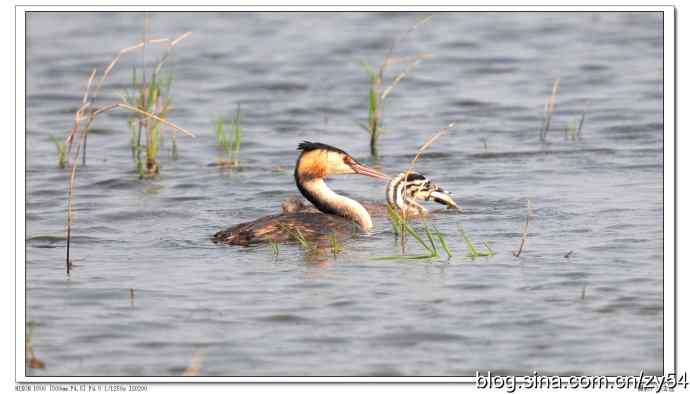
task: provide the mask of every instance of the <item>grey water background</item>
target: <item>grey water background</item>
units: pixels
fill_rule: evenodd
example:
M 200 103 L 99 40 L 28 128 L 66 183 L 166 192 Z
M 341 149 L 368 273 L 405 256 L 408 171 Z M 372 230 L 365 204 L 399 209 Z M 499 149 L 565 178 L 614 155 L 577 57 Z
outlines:
M 662 372 L 662 219 L 663 120 L 662 15 L 657 13 L 439 13 L 396 45 L 394 57 L 430 53 L 387 97 L 379 159 L 369 156 L 367 135 L 357 124 L 366 120 L 367 77 L 358 61 L 379 65 L 391 41 L 427 14 L 397 13 L 265 13 L 151 13 L 151 37 L 173 37 L 190 30 L 194 33 L 174 50 L 174 109 L 169 119 L 198 134 L 194 140 L 178 135 L 179 159 L 171 159 L 169 140 L 161 150 L 161 176 L 139 181 L 132 163 L 125 112 L 99 117 L 87 144 L 87 166 L 79 169 L 76 186 L 72 274 L 65 275 L 65 214 L 68 171 L 57 168 L 51 134 L 61 136 L 69 129 L 91 69 L 103 69 L 119 50 L 142 40 L 144 15 L 139 13 L 31 13 L 27 19 L 26 318 L 35 322 L 33 349 L 47 367 L 27 372 L 36 375 L 179 375 L 199 353 L 203 375 L 474 375 L 475 370 L 515 374 L 629 374 Z M 457 125 L 427 151 L 415 168 L 454 194 L 465 214 L 439 214 L 428 220 L 444 233 L 455 256 L 427 261 L 377 261 L 370 258 L 400 252 L 386 218 L 374 218 L 374 234 L 351 239 L 338 257 L 307 258 L 297 245 L 282 245 L 275 259 L 269 246 L 248 248 L 213 245 L 211 234 L 230 225 L 277 212 L 283 199 L 297 193 L 291 173 L 301 139 L 330 143 L 392 174 L 404 170 L 420 144 L 451 121 Z M 223 171 L 213 165 L 219 154 L 214 146 L 213 121 L 220 115 L 230 118 L 241 102 L 244 132 L 239 171 Z M 127 86 L 133 66 L 153 62 L 158 53 L 152 46 L 145 54 L 126 54 L 103 89 L 100 103 L 114 102 Z M 344 176 L 329 180 L 333 188 L 360 199 L 383 199 L 384 183 L 364 177 Z M 538 141 L 544 104 L 556 77 L 561 79 L 549 145 Z M 458 229 L 461 225 L 475 243 L 488 242 L 497 255 L 470 260 Z M 526 247 L 519 259 L 510 254 L 519 246 L 529 198 L 534 209 Z M 582 141 L 566 141 L 563 130 L 577 121 L 586 110 Z M 398 66 L 388 74 L 387 82 L 405 68 Z

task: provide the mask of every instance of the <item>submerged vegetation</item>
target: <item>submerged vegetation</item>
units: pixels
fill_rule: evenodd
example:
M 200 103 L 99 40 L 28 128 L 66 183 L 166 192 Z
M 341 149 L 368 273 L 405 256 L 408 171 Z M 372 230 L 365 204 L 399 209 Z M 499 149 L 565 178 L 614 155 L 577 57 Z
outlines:
M 220 167 L 239 167 L 239 155 L 242 137 L 242 129 L 240 124 L 241 118 L 241 111 L 239 103 L 236 112 L 236 113 L 230 124 L 226 127 L 225 121 L 222 116 L 218 118 L 215 124 L 215 135 L 216 145 L 222 152 L 222 156 L 217 160 Z

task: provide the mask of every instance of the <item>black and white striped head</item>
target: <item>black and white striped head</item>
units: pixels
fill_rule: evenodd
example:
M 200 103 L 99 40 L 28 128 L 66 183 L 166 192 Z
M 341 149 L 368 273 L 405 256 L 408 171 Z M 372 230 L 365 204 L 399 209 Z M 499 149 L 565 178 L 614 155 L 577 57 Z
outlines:
M 392 206 L 401 211 L 405 210 L 415 212 L 420 214 L 427 213 L 427 209 L 420 205 L 417 200 L 433 201 L 451 208 L 460 209 L 451 197 L 449 192 L 434 184 L 423 175 L 415 172 L 410 172 L 406 178 L 404 172 L 394 178 L 388 183 L 386 192 L 387 202 Z

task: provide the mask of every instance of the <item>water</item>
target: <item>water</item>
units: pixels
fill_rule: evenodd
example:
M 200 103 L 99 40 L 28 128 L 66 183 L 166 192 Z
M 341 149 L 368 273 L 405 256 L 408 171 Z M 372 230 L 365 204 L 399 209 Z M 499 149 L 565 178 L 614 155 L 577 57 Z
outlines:
M 379 65 L 391 40 L 425 15 L 418 14 L 342 13 L 152 13 L 151 37 L 166 37 L 194 31 L 175 51 L 174 109 L 170 119 L 199 135 L 193 140 L 179 136 L 180 159 L 171 160 L 169 140 L 161 150 L 161 175 L 141 182 L 133 171 L 125 112 L 99 117 L 87 147 L 87 166 L 79 169 L 76 187 L 72 274 L 64 273 L 64 231 L 67 171 L 58 169 L 50 134 L 60 135 L 69 128 L 92 67 L 104 68 L 118 51 L 142 38 L 144 16 L 136 13 L 32 13 L 28 19 L 27 73 L 26 318 L 36 323 L 32 346 L 46 368 L 27 372 L 36 375 L 180 375 L 198 351 L 204 375 L 473 375 L 475 370 L 517 374 L 629 374 L 662 372 L 662 126 L 662 16 L 650 13 L 441 13 L 398 44 L 395 56 L 431 53 L 387 98 L 379 160 L 369 157 L 367 135 L 357 124 L 366 120 L 367 78 L 358 61 Z M 283 245 L 275 259 L 269 246 L 246 248 L 213 245 L 209 237 L 220 228 L 276 212 L 284 198 L 297 193 L 291 173 L 299 140 L 328 142 L 392 174 L 403 171 L 417 148 L 438 129 L 452 122 L 458 125 L 429 149 L 416 168 L 453 193 L 466 213 L 437 215 L 431 221 L 443 232 L 454 255 L 451 260 L 392 262 L 369 259 L 400 252 L 386 219 L 376 218 L 374 234 L 347 242 L 338 258 L 307 259 L 298 246 Z M 242 103 L 244 134 L 239 171 L 219 171 L 213 131 L 216 116 L 233 116 L 237 103 Z M 116 100 L 131 78 L 131 68 L 160 54 L 150 48 L 145 55 L 127 54 L 104 87 L 101 104 Z M 382 182 L 367 178 L 346 176 L 330 180 L 332 187 L 356 198 L 384 198 Z M 549 145 L 538 142 L 544 102 L 556 77 L 561 79 Z M 477 245 L 486 240 L 498 255 L 474 260 L 465 258 L 466 248 L 457 230 L 460 224 Z M 519 259 L 512 256 L 520 242 L 528 198 L 534 209 L 526 247 Z M 577 120 L 587 110 L 582 142 L 564 141 L 564 129 Z

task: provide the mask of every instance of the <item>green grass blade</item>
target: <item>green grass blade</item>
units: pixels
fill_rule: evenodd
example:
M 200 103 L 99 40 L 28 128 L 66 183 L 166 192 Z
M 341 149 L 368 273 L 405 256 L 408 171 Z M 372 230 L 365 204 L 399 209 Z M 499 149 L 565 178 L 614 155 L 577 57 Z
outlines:
M 216 138 L 216 142 L 217 146 L 223 146 L 224 128 L 224 120 L 222 116 L 221 116 L 217 119 L 216 124 L 215 132 Z
M 420 243 L 425 249 L 431 253 L 433 253 L 433 251 L 430 246 L 426 244 L 418 234 L 407 222 L 403 221 L 402 224 L 403 227 L 406 231 L 408 233 Z
M 386 206 L 389 218 L 389 220 L 391 223 L 396 239 L 401 233 L 401 219 L 396 209 L 394 208 L 389 204 L 386 205 Z
M 431 254 L 427 255 L 409 255 L 391 256 L 373 257 L 369 259 L 371 260 L 381 261 L 402 260 L 422 260 L 431 259 L 436 257 L 438 257 Z
M 145 109 L 147 112 L 151 112 L 151 109 L 153 105 L 155 99 L 156 91 L 157 87 L 155 78 L 151 78 L 146 94 L 146 102 Z
M 469 253 L 472 257 L 477 256 L 481 255 L 480 254 L 470 240 L 462 228 L 460 228 L 460 231 L 467 246 Z
M 273 241 L 270 241 L 272 249 L 272 252 L 274 257 L 277 257 L 279 253 L 279 247 L 277 242 L 272 240 Z
M 151 134 L 150 153 L 148 157 L 150 159 L 155 160 L 157 156 L 159 149 L 159 136 L 160 124 L 157 123 L 156 125 L 151 128 Z
M 447 255 L 449 259 L 453 256 L 449 249 L 446 242 L 444 237 L 440 231 L 434 225 L 434 228 L 435 232 L 440 244 L 444 251 Z
M 232 123 L 233 136 L 234 134 L 233 161 L 236 166 L 237 165 L 239 153 L 241 145 L 242 130 L 240 124 L 241 114 L 241 110 L 238 104 L 236 115 Z
M 426 224 L 424 229 L 432 249 L 432 254 L 436 256 L 438 256 L 438 251 L 434 241 L 431 233 L 427 225 L 426 227 Z
M 489 252 L 484 255 L 492 256 L 496 254 L 489 246 L 486 242 L 482 241 L 484 242 L 482 242 L 488 251 Z
M 364 69 L 370 79 L 370 81 L 374 81 L 377 77 L 377 73 L 375 69 L 368 63 L 364 61 L 359 61 L 360 66 Z

